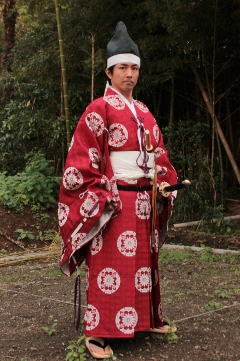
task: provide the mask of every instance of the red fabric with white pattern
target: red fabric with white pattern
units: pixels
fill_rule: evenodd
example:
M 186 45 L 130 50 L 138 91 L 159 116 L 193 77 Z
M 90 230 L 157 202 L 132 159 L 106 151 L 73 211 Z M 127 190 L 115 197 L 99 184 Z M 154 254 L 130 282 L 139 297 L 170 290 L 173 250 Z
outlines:
M 139 101 L 135 101 L 136 120 L 128 107 L 113 90 L 109 88 L 105 96 L 95 100 L 86 109 L 79 121 L 70 146 L 63 174 L 59 197 L 59 222 L 62 239 L 62 251 L 61 268 L 65 274 L 72 274 L 78 265 L 86 258 L 88 292 L 87 297 L 88 306 L 85 316 L 85 334 L 89 336 L 110 337 L 133 337 L 135 332 L 154 326 L 162 326 L 162 318 L 158 266 L 158 250 L 164 239 L 172 208 L 173 194 L 163 201 L 163 206 L 159 205 L 155 233 L 158 246 L 156 250 L 152 252 L 150 243 L 151 223 L 151 191 L 144 192 L 118 191 L 111 165 L 109 155 L 110 151 L 139 151 L 139 144 L 137 134 L 138 124 L 142 123 L 145 129 L 150 131 L 153 148 L 155 154 L 158 174 L 158 183 L 165 181 L 171 184 L 176 183 L 177 177 L 176 172 L 169 161 L 167 152 L 164 146 L 161 132 L 153 116 L 145 105 Z M 106 201 L 114 199 L 117 203 L 118 207 L 113 214 L 109 213 L 99 228 L 99 223 L 102 218 Z M 144 178 L 127 182 L 117 181 L 124 185 L 150 185 L 150 179 Z M 98 229 L 98 233 L 94 235 L 93 229 Z

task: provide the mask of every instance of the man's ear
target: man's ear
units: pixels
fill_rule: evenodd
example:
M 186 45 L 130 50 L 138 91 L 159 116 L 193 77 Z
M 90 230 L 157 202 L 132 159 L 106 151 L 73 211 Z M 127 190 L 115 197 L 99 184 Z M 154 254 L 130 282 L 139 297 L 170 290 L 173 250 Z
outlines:
M 112 78 L 111 73 L 107 67 L 105 70 L 105 72 L 109 79 L 111 79 Z

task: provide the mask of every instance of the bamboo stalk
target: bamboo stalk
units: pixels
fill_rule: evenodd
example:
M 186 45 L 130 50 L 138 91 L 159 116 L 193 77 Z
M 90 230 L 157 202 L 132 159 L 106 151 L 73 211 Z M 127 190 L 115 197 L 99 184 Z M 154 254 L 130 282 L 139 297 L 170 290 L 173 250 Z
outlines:
M 57 20 L 58 36 L 59 43 L 60 57 L 61 64 L 62 80 L 63 91 L 64 103 L 65 114 L 66 124 L 66 134 L 68 147 L 69 147 L 71 138 L 70 135 L 70 126 L 69 115 L 68 94 L 66 77 L 65 58 L 63 48 L 62 32 L 61 29 L 60 14 L 58 0 L 55 0 L 56 22 Z
M 240 171 L 232 153 L 229 146 L 224 134 L 222 130 L 219 122 L 214 112 L 214 110 L 209 98 L 200 78 L 196 68 L 194 64 L 191 65 L 191 66 L 196 79 L 197 85 L 198 85 L 201 92 L 206 105 L 208 111 L 213 121 L 215 121 L 216 128 L 219 136 L 221 140 L 233 169 L 239 183 L 240 183 Z
M 193 221 L 191 222 L 187 222 L 178 224 L 174 224 L 173 227 L 176 228 L 181 228 L 193 226 L 198 225 L 203 221 Z M 234 215 L 232 216 L 228 216 L 223 218 L 222 221 L 233 220 L 240 219 L 240 215 Z M 219 221 L 219 219 L 213 219 L 209 222 L 214 223 L 215 223 Z

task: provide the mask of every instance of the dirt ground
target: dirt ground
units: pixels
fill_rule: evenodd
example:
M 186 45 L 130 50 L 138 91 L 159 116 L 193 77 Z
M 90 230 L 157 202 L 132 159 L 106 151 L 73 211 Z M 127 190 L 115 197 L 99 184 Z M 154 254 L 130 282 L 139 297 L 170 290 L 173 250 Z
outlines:
M 173 361 L 240 361 L 240 335 L 238 331 L 240 323 L 240 286 L 239 282 L 240 272 L 240 256 L 235 254 L 215 255 L 208 248 L 200 252 L 162 250 L 160 264 L 163 308 L 165 317 L 174 322 L 178 329 L 176 340 L 171 334 L 166 337 L 145 333 L 139 333 L 131 340 L 127 339 L 109 340 L 114 352 L 115 361 L 156 361 L 160 360 Z M 78 338 L 73 323 L 73 301 L 74 279 L 63 276 L 59 270 L 59 260 L 55 258 L 41 258 L 37 260 L 6 265 L 0 268 L 0 360 L 27 361 L 66 361 L 67 346 Z M 29 209 L 17 215 L 0 208 L 0 257 L 12 252 L 21 252 L 25 249 L 36 250 L 40 247 L 47 246 L 51 243 L 50 235 L 57 231 L 56 210 L 52 210 L 49 217 L 40 213 L 33 215 Z M 217 235 L 201 234 L 188 230 L 177 231 L 170 229 L 167 242 L 198 246 L 202 244 L 215 247 L 221 244 L 221 248 L 239 249 L 240 237 L 221 237 Z M 34 235 L 34 239 L 25 238 L 18 240 L 19 234 L 16 229 L 28 230 Z M 82 316 L 85 308 L 84 289 L 84 274 L 82 280 Z M 90 361 L 94 360 L 87 351 L 86 359 Z

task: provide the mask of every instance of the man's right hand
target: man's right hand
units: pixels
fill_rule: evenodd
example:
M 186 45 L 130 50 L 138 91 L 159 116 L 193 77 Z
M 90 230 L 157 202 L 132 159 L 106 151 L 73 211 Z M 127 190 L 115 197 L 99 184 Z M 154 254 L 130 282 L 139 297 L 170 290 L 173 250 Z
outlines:
M 114 201 L 113 200 L 111 201 L 110 202 L 105 204 L 104 211 L 110 211 L 115 210 L 118 206 L 118 204 Z

